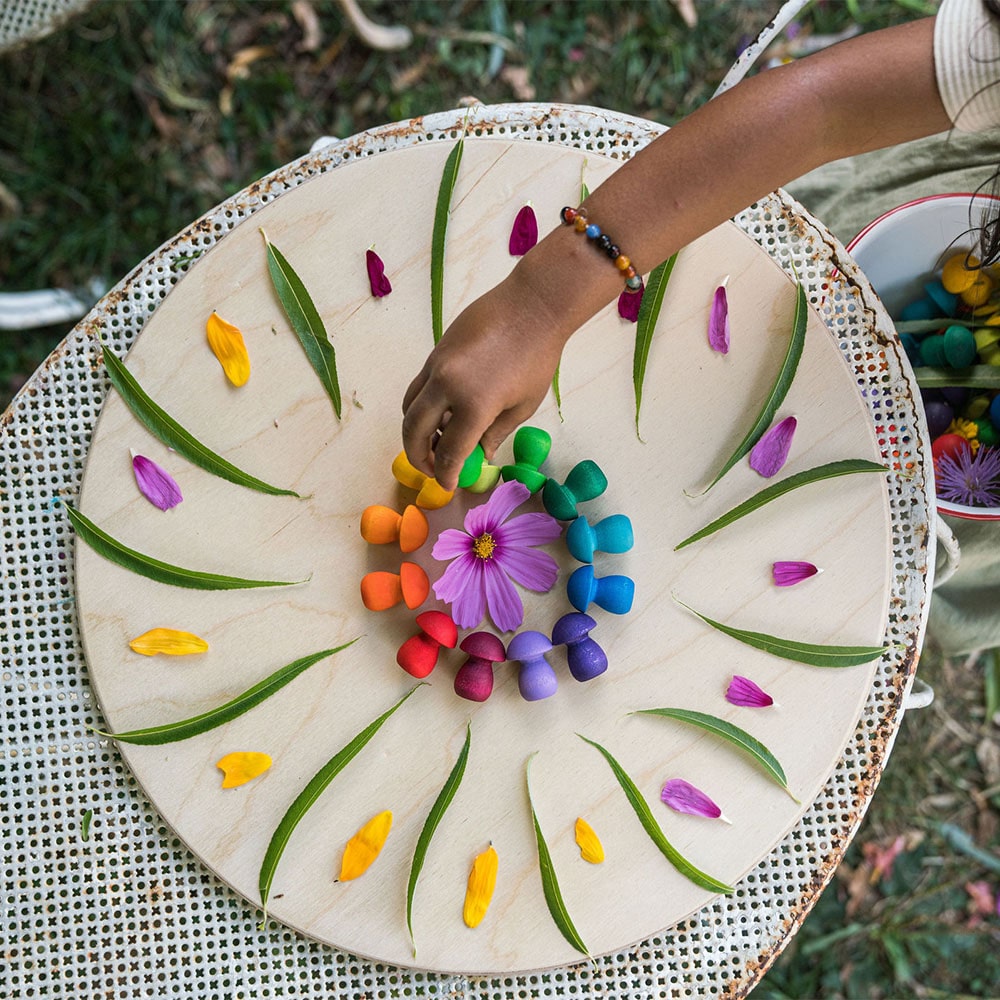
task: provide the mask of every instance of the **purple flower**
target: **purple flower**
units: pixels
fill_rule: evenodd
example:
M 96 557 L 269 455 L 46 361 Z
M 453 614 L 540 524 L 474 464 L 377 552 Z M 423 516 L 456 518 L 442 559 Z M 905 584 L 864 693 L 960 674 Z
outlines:
M 375 297 L 380 298 L 389 294 L 392 290 L 391 283 L 385 275 L 385 267 L 383 262 L 373 249 L 367 249 L 366 254 L 366 265 L 370 284 L 371 294 Z
M 710 314 L 708 330 L 708 340 L 711 348 L 719 353 L 727 354 L 730 346 L 730 326 L 728 314 L 728 305 L 726 289 L 724 283 L 716 289 Z
M 637 322 L 638 317 L 644 292 L 644 283 L 637 291 L 633 292 L 626 289 L 620 295 L 618 301 L 618 312 L 620 317 L 631 322 Z
M 956 455 L 941 454 L 935 462 L 937 496 L 941 499 L 967 506 L 1000 507 L 1000 448 L 981 446 L 973 456 L 970 448 L 961 448 Z
M 132 458 L 133 469 L 139 490 L 149 501 L 162 510 L 168 510 L 180 503 L 183 499 L 179 486 L 170 474 L 155 462 L 139 454 L 134 454 Z
M 739 675 L 734 675 L 728 687 L 725 697 L 732 704 L 743 707 L 768 707 L 774 704 L 773 698 L 750 679 Z
M 535 246 L 538 240 L 538 228 L 535 214 L 531 206 L 527 204 L 521 208 L 515 219 L 509 239 L 509 253 L 514 256 L 522 256 Z
M 772 567 L 772 574 L 775 585 L 783 587 L 791 586 L 822 572 L 813 564 L 802 561 L 776 561 Z
M 720 818 L 729 823 L 721 809 L 712 799 L 699 789 L 683 779 L 676 778 L 667 781 L 661 791 L 661 800 L 670 808 L 682 813 L 701 816 L 708 818 Z
M 775 475 L 782 467 L 787 459 L 797 424 L 796 417 L 790 416 L 770 428 L 750 451 L 749 465 L 762 476 L 769 478 Z
M 479 625 L 487 608 L 496 627 L 502 632 L 515 630 L 521 625 L 524 615 L 522 602 L 511 580 L 533 591 L 546 592 L 555 584 L 559 568 L 551 556 L 532 547 L 558 539 L 562 529 L 556 520 L 544 512 L 531 512 L 506 520 L 530 495 L 528 488 L 515 479 L 496 487 L 487 503 L 469 510 L 464 521 L 464 529 L 444 529 L 432 549 L 434 559 L 451 562 L 433 588 L 436 596 L 452 606 L 452 619 L 461 628 L 473 628 Z

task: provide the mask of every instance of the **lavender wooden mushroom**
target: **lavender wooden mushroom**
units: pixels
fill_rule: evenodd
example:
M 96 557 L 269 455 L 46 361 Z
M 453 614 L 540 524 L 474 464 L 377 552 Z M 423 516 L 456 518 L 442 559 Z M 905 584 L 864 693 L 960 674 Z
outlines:
M 570 612 L 559 619 L 555 624 L 552 634 L 552 645 L 566 645 L 569 669 L 573 677 L 578 681 L 583 682 L 593 679 L 607 670 L 608 664 L 607 655 L 597 642 L 588 635 L 597 623 L 591 616 L 578 612 Z
M 520 694 L 527 701 L 541 700 L 555 693 L 558 683 L 555 672 L 543 655 L 552 649 L 552 644 L 548 636 L 536 631 L 526 630 L 515 635 L 508 644 L 507 659 L 519 661 L 521 665 L 518 680 Z
M 507 655 L 503 642 L 496 636 L 483 630 L 469 634 L 461 643 L 459 648 L 470 655 L 458 671 L 454 682 L 455 693 L 469 701 L 485 702 L 492 692 L 494 683 L 493 664 L 505 661 Z

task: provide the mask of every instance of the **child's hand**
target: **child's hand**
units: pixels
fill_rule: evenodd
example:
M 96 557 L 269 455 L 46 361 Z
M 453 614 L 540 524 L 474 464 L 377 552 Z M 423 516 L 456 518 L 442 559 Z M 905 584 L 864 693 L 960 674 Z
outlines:
M 444 489 L 454 489 L 463 464 L 478 442 L 482 444 L 488 460 L 507 436 L 534 413 L 549 388 L 565 339 L 555 318 L 513 276 L 468 306 L 448 329 L 408 388 L 403 401 L 403 445 L 411 464 L 428 475 L 433 474 Z

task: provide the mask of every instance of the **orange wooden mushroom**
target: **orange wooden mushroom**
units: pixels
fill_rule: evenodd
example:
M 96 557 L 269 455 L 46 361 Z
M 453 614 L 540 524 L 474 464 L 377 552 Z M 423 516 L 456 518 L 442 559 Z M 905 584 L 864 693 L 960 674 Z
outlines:
M 371 544 L 386 544 L 398 541 L 402 552 L 409 553 L 418 550 L 427 539 L 429 532 L 427 518 L 419 508 L 410 503 L 401 514 L 390 508 L 382 505 L 373 505 L 366 508 L 362 515 L 360 529 L 362 537 Z
M 424 570 L 416 563 L 402 562 L 399 574 L 383 571 L 370 572 L 363 577 L 361 583 L 361 592 L 363 603 L 368 610 L 379 611 L 393 607 L 403 600 L 410 609 L 416 608 L 426 600 L 430 589 L 430 582 Z

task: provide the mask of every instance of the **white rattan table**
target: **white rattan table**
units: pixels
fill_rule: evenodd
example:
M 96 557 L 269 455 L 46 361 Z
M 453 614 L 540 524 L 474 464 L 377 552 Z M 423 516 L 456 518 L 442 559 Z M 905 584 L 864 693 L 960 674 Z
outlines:
M 884 631 L 886 653 L 878 664 L 857 727 L 825 784 L 789 835 L 726 896 L 717 898 L 691 917 L 624 951 L 559 969 L 478 979 L 431 973 L 364 961 L 282 928 L 258 929 L 259 910 L 217 878 L 182 844 L 143 793 L 114 745 L 91 732 L 101 721 L 84 662 L 75 602 L 73 537 L 59 503 L 76 500 L 94 426 L 108 388 L 93 330 L 121 356 L 193 260 L 268 204 L 311 178 L 365 157 L 453 138 L 461 127 L 476 137 L 560 144 L 598 156 L 626 159 L 661 131 L 658 125 L 589 108 L 511 105 L 444 113 L 367 132 L 306 155 L 226 201 L 152 255 L 103 299 L 38 370 L 6 411 L 0 430 L 3 534 L 2 661 L 4 739 L 0 751 L 4 870 L 0 899 L 4 944 L 0 991 L 6 998 L 133 998 L 398 997 L 470 998 L 743 996 L 753 988 L 801 923 L 834 872 L 871 799 L 895 737 L 922 641 L 934 556 L 933 510 L 924 465 L 929 449 L 911 373 L 886 315 L 868 283 L 824 227 L 780 192 L 748 208 L 735 222 L 785 270 L 799 277 L 860 389 L 889 477 L 893 571 Z M 92 816 L 88 837 L 83 835 L 84 814 Z

